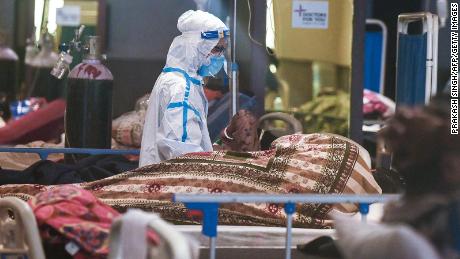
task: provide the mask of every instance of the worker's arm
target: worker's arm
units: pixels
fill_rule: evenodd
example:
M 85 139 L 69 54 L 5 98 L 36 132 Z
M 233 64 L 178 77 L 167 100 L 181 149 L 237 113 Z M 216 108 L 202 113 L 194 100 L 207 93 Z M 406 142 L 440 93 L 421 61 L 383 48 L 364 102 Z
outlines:
M 162 109 L 163 113 L 160 117 L 159 128 L 158 149 L 161 160 L 165 160 L 177 157 L 187 153 L 205 151 L 201 148 L 202 136 L 201 126 L 203 127 L 200 113 L 200 117 L 189 108 L 185 107 L 182 102 L 184 96 L 180 95 L 178 96 L 174 96 L 168 104 Z M 188 103 L 191 107 L 194 104 Z

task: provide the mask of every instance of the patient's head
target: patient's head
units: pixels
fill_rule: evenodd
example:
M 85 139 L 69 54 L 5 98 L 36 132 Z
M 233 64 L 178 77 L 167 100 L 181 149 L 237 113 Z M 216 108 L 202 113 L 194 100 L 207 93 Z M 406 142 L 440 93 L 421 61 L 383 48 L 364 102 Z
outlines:
M 383 129 L 381 134 L 389 148 L 393 153 L 393 166 L 404 178 L 406 182 L 406 191 L 408 195 L 432 192 L 450 192 L 460 188 L 460 136 L 450 134 L 450 102 L 448 96 L 439 96 L 432 101 L 427 107 L 407 108 L 400 108 L 389 122 L 387 127 Z
M 223 130 L 221 136 L 224 144 L 224 148 L 227 150 L 242 152 L 256 151 L 260 150 L 260 145 L 257 132 L 257 126 L 258 122 L 256 117 L 248 110 L 240 110 L 234 116 L 231 120 L 229 125 L 226 129 L 226 134 L 234 140 L 227 139 Z

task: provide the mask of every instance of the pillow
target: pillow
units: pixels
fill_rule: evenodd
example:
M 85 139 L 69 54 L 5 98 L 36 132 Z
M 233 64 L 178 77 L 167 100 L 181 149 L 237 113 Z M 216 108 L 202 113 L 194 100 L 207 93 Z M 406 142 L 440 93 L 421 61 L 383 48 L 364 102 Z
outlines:
M 440 257 L 431 244 L 422 236 L 417 233 L 411 228 L 405 225 L 366 224 L 349 218 L 341 217 L 336 217 L 335 224 L 338 239 L 337 243 L 341 252 L 346 258 L 359 259 L 367 259 L 371 258 L 376 259 L 411 259 L 415 258 L 422 259 L 438 259 Z
M 123 145 L 135 147 L 141 147 L 142 134 L 145 117 L 145 111 L 132 111 L 122 115 L 114 120 L 113 119 L 112 126 L 112 136 L 115 141 Z
M 149 101 L 150 94 L 146 94 L 137 100 L 135 106 L 135 110 L 125 113 L 112 121 L 112 138 L 118 143 L 125 146 L 132 147 L 140 147 L 141 145 L 142 135 L 145 118 L 145 114 L 147 110 Z

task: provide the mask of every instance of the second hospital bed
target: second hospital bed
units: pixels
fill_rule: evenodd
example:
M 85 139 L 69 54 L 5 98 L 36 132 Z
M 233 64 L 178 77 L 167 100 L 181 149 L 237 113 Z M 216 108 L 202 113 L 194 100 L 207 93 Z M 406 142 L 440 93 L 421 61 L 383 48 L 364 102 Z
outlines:
M 301 229 L 297 228 L 289 229 L 281 227 L 254 227 L 222 226 L 217 227 L 218 235 L 217 242 L 208 245 L 208 239 L 201 232 L 201 226 L 174 226 L 175 230 L 170 228 L 169 232 L 177 230 L 187 236 L 191 236 L 193 240 L 198 240 L 200 249 L 200 258 L 219 258 L 223 259 L 230 258 L 267 258 L 317 258 L 312 256 L 307 256 L 296 250 L 296 245 L 307 243 L 320 236 L 331 236 L 335 238 L 335 231 L 331 229 Z M 0 199 L 0 224 L 2 228 L 0 232 L 0 258 L 25 258 L 40 259 L 45 258 L 38 233 L 37 225 L 32 211 L 26 203 L 16 198 L 9 197 Z M 350 201 L 384 201 L 389 201 L 397 198 L 397 196 L 385 195 L 380 197 L 360 196 L 347 196 Z M 119 232 L 120 224 L 113 226 L 110 235 L 111 248 L 120 247 L 120 242 Z M 343 201 L 343 197 L 324 198 L 313 195 L 296 196 L 298 199 L 323 201 L 328 202 L 334 201 L 338 202 Z M 381 204 L 372 204 L 370 212 L 367 216 L 367 220 L 375 221 L 381 217 Z M 174 259 L 174 252 L 163 251 L 162 256 L 150 258 Z M 169 245 L 177 249 L 184 246 L 176 236 L 176 240 Z M 282 196 L 262 195 L 258 198 L 268 199 L 272 198 L 283 198 Z M 120 258 L 118 252 L 112 251 L 109 258 Z M 177 199 L 201 199 L 199 196 L 179 197 Z M 167 229 L 172 227 L 165 225 L 159 229 Z M 232 197 L 238 201 L 237 194 Z M 288 245 L 290 249 L 288 254 L 286 249 Z M 240 195 L 241 199 L 246 197 Z

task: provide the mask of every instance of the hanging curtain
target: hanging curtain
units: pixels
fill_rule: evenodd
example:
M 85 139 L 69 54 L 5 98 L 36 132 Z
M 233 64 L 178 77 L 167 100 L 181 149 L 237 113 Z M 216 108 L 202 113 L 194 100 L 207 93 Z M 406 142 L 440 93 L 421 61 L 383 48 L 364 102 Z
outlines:
M 365 89 L 371 90 L 378 93 L 380 92 L 380 85 L 381 61 L 383 37 L 383 32 L 365 32 L 365 56 L 364 79 L 364 85 Z
M 410 105 L 425 104 L 425 92 L 426 70 L 427 44 L 427 34 L 413 35 L 399 33 L 399 39 L 398 56 L 396 100 L 398 104 Z

